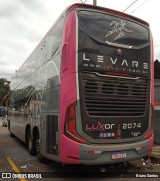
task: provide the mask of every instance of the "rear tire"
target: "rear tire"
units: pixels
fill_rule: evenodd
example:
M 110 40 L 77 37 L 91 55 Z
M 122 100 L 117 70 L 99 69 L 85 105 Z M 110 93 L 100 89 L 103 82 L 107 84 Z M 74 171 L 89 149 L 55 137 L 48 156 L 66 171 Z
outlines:
M 10 132 L 10 136 L 13 137 L 14 137 L 14 134 L 9 131 Z
M 39 161 L 39 162 L 44 163 L 48 162 L 47 161 L 47 159 L 43 156 L 42 155 L 40 152 L 40 137 L 38 132 L 37 134 L 36 143 L 36 147 L 37 157 Z
M 10 133 L 10 136 L 13 137 L 14 137 L 14 135 L 10 130 L 10 120 L 8 120 L 8 129 Z
M 30 127 L 27 132 L 27 144 L 28 150 L 31 155 L 36 155 L 36 139 L 33 137 L 32 139 L 31 131 Z

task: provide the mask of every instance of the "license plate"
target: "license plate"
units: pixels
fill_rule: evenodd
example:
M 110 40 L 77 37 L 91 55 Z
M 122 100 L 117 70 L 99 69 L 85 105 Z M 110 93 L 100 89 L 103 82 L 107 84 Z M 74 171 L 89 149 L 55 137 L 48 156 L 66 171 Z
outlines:
M 126 158 L 126 152 L 113 152 L 112 155 L 112 159 L 119 159 Z

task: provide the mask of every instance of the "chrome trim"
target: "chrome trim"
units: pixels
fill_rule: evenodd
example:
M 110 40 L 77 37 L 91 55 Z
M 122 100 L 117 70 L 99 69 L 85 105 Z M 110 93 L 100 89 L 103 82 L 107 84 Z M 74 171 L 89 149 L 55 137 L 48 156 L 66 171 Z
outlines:
M 92 72 L 99 76 L 105 77 L 109 77 L 120 78 L 126 79 L 135 80 L 139 79 L 141 77 L 134 77 L 136 78 L 130 77 L 126 77 L 120 76 L 108 75 L 100 74 L 96 72 Z
M 123 48 L 131 49 L 132 47 L 133 46 L 124 45 L 116 43 L 114 43 L 106 41 L 107 44 L 113 46 Z

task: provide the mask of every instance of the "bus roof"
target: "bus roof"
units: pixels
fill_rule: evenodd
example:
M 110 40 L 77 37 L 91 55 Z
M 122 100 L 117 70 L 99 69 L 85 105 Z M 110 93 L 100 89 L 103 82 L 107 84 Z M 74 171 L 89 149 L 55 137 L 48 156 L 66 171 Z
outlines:
M 121 16 L 127 18 L 137 21 L 148 26 L 149 28 L 149 23 L 141 19 L 131 15 L 127 14 L 123 12 L 122 12 L 112 9 L 99 6 L 96 6 L 88 4 L 77 3 L 72 5 L 71 5 L 66 8 L 63 13 L 64 13 L 73 9 L 80 8 L 85 8 L 93 10 L 98 10 L 113 14 Z

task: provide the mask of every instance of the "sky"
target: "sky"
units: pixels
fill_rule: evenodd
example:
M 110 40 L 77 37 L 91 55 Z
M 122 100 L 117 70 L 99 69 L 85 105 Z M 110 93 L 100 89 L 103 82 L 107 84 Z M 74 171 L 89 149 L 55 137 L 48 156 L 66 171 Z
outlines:
M 76 3 L 81 3 L 81 1 L 85 2 L 87 4 L 93 4 L 93 0 L 44 0 L 0 0 L 0 78 L 6 78 L 7 80 L 11 80 L 11 78 L 14 74 L 16 70 L 18 70 L 23 63 L 29 56 L 36 46 L 47 32 L 65 8 L 70 5 Z M 97 0 L 97 5 L 113 9 L 120 11 L 124 11 L 128 6 L 134 2 L 136 2 L 128 9 L 124 12 L 135 16 L 148 22 L 150 26 L 153 35 L 154 45 L 154 60 L 160 60 L 160 37 L 159 24 L 160 20 L 159 5 L 157 0 L 136 0 L 138 1 L 132 0 Z

